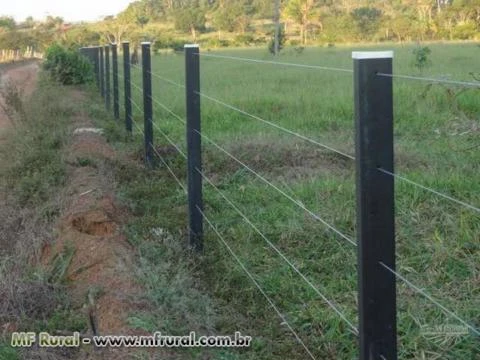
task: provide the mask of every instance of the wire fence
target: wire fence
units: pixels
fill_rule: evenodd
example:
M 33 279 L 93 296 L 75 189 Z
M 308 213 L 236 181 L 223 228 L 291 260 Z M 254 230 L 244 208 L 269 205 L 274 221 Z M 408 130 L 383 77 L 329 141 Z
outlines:
M 185 84 L 181 84 L 151 70 L 150 44 L 142 43 L 142 66 L 130 64 L 128 43 L 124 43 L 123 75 L 119 74 L 115 44 L 112 52 L 113 74 L 109 68 L 110 61 L 104 58 L 110 47 L 81 49 L 95 65 L 97 80 L 101 93 L 110 109 L 110 96 L 114 97 L 114 115 L 119 116 L 119 77 L 124 85 L 122 90 L 126 130 L 132 132 L 132 125 L 145 139 L 146 164 L 152 167 L 154 154 L 186 195 L 189 209 L 189 243 L 196 251 L 203 251 L 203 220 L 207 223 L 217 238 L 255 286 L 310 358 L 316 359 L 315 353 L 289 322 L 276 303 L 267 293 L 228 243 L 204 209 L 202 194 L 204 181 L 265 243 L 330 309 L 345 324 L 350 332 L 359 338 L 360 360 L 384 359 L 397 360 L 397 306 L 396 281 L 400 282 L 425 299 L 431 304 L 469 329 L 472 334 L 480 335 L 480 331 L 473 320 L 464 320 L 436 298 L 396 270 L 395 257 L 395 212 L 394 178 L 475 213 L 480 213 L 479 207 L 398 174 L 393 169 L 393 106 L 392 79 L 402 79 L 469 87 L 480 87 L 480 83 L 392 74 L 392 54 L 373 52 L 353 53 L 354 69 L 261 60 L 241 57 L 201 53 L 197 46 L 185 45 Z M 355 89 L 356 149 L 353 155 L 233 105 L 223 100 L 206 94 L 200 90 L 200 57 L 312 70 L 333 71 L 353 74 Z M 222 146 L 200 129 L 201 114 L 200 97 L 231 111 L 259 122 L 264 125 L 355 162 L 356 169 L 357 219 L 357 235 L 352 237 L 305 205 L 297 198 L 289 194 Z M 252 220 L 202 169 L 202 139 L 223 154 L 318 222 L 326 229 L 357 249 L 359 325 L 349 319 L 342 308 L 325 294 L 325 289 L 302 271 L 300 266 L 279 248 Z M 152 78 L 184 90 L 186 95 L 186 119 L 152 95 Z M 187 152 L 183 151 L 153 119 L 152 104 L 173 118 L 187 131 Z M 153 130 L 158 132 L 187 163 L 187 185 L 183 182 L 153 144 Z M 141 71 L 143 85 L 138 85 L 131 81 L 130 68 Z M 132 120 L 132 106 L 145 119 L 143 128 Z M 132 99 L 131 88 L 143 99 L 143 107 Z M 113 91 L 106 77 L 113 76 Z

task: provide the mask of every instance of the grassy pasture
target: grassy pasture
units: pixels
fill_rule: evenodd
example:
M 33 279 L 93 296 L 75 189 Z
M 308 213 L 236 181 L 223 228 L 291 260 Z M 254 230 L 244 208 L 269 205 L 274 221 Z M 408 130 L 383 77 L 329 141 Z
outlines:
M 396 172 L 413 180 L 476 206 L 480 206 L 480 137 L 480 90 L 400 79 L 394 79 Z M 353 82 L 351 73 L 326 70 L 296 68 L 201 57 L 201 92 L 347 153 L 354 155 Z M 397 180 L 396 189 L 397 254 L 399 272 L 477 329 L 480 325 L 480 214 Z M 354 162 L 202 98 L 202 132 L 345 234 L 355 239 Z M 204 140 L 204 168 L 206 174 L 249 218 L 353 323 L 357 324 L 356 301 L 356 249 Z M 335 312 L 312 291 L 241 217 L 218 194 L 211 186 L 204 183 L 206 213 L 276 305 L 318 359 L 353 359 L 357 357 L 357 339 Z M 217 355 L 219 359 L 306 359 L 307 355 L 279 319 L 206 223 L 206 250 L 198 269 L 207 292 L 231 309 L 215 326 L 226 335 L 238 330 L 255 338 L 252 350 Z M 404 359 L 475 359 L 480 349 L 479 336 L 447 334 L 428 335 L 423 327 L 461 324 L 399 281 L 398 303 L 399 358 Z M 412 65 L 412 46 L 389 46 L 395 51 L 394 73 L 473 81 L 470 71 L 479 74 L 480 47 L 473 44 L 438 45 L 430 45 L 432 65 L 421 73 Z M 163 190 L 155 192 L 148 186 L 126 191 L 125 197 L 144 209 L 149 223 L 176 233 L 186 227 L 185 195 L 166 170 L 160 170 Z M 287 49 L 278 61 L 352 69 L 351 48 L 307 48 L 302 55 Z M 185 114 L 184 89 L 154 78 L 154 97 L 183 118 Z M 184 63 L 182 55 L 159 55 L 152 59 L 153 72 L 180 84 L 184 84 Z M 185 150 L 184 126 L 155 104 L 155 122 L 179 146 Z M 214 53 L 274 61 L 264 49 L 235 49 Z M 181 179 L 185 181 L 185 159 L 165 150 L 166 159 Z M 155 142 L 167 149 L 168 143 L 156 130 Z M 134 82 L 141 86 L 140 70 L 132 69 Z M 139 92 L 132 89 L 134 102 L 143 105 Z M 142 127 L 142 114 L 135 109 L 135 119 Z

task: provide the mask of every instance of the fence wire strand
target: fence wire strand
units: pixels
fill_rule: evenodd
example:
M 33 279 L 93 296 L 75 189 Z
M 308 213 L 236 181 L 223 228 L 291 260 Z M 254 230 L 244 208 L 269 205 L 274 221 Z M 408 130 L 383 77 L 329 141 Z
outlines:
M 180 116 L 174 112 L 169 108 L 168 107 L 152 97 L 152 101 L 159 106 L 169 113 L 171 115 L 181 122 L 181 123 L 185 125 L 186 123 L 186 121 Z
M 379 171 L 386 174 L 415 186 L 439 196 L 463 206 L 479 213 L 480 213 L 480 208 L 476 207 L 472 205 L 462 201 L 454 198 L 448 195 L 442 193 L 435 190 L 413 181 L 400 175 L 391 172 L 381 168 L 378 168 Z
M 316 294 L 320 296 L 323 300 L 350 328 L 354 334 L 358 335 L 358 330 L 337 307 L 334 303 L 325 296 L 295 265 L 260 231 L 256 225 L 252 223 L 249 219 L 227 196 L 200 170 L 197 167 L 196 170 L 202 177 L 206 181 L 213 187 L 216 191 L 244 220 L 247 224 L 251 226 L 256 233 L 261 236 L 264 240 L 296 273 L 313 289 Z
M 202 53 L 195 53 L 195 55 L 206 57 L 226 59 L 233 60 L 258 63 L 274 65 L 294 67 L 312 69 L 332 71 L 351 73 L 353 73 L 353 70 L 349 69 L 340 68 L 323 66 L 303 64 L 284 62 L 280 62 L 264 60 L 248 58 L 222 55 L 217 55 Z
M 150 72 L 150 74 L 154 77 L 158 78 L 158 79 L 170 84 L 171 84 L 180 88 L 185 88 L 185 85 L 180 84 L 172 80 L 168 79 L 153 72 Z
M 157 150 L 151 143 L 150 145 L 151 147 L 158 157 L 166 167 L 170 173 L 182 189 L 185 194 L 187 195 L 188 193 L 186 187 L 180 180 L 176 175 L 174 172 L 164 159 Z
M 144 112 L 138 104 L 130 97 L 129 99 L 132 104 L 133 104 L 135 108 L 143 114 Z
M 419 77 L 407 75 L 395 74 L 377 73 L 378 76 L 382 76 L 384 77 L 404 79 L 410 80 L 414 80 L 426 82 L 446 84 L 462 86 L 471 87 L 479 87 L 480 89 L 480 82 L 466 82 L 454 80 L 443 79 L 423 77 Z
M 260 174 L 251 168 L 243 162 L 223 148 L 201 132 L 194 130 L 196 132 L 206 140 L 213 145 L 219 150 L 225 154 L 238 163 L 268 185 L 299 207 L 308 213 L 314 218 L 319 221 L 332 231 L 354 246 L 357 246 L 356 242 L 352 239 L 340 231 L 303 205 L 301 201 L 295 199 L 284 191 L 272 183 Z
M 441 304 L 431 296 L 414 284 L 394 270 L 382 262 L 379 262 L 380 265 L 390 272 L 407 285 L 418 293 L 422 295 L 429 300 L 447 314 L 451 316 L 468 328 L 473 332 L 478 335 L 480 335 L 480 330 L 476 329 L 450 310 Z
M 266 293 L 255 279 L 253 275 L 249 271 L 240 259 L 228 244 L 224 238 L 209 219 L 199 207 L 197 206 L 198 211 L 200 212 L 205 220 L 218 237 L 221 243 L 225 246 L 232 256 L 247 275 L 277 314 L 290 331 L 312 359 L 317 360 L 314 356 L 303 341 L 298 334 L 289 323 L 284 315 L 280 311 L 273 301 Z
M 217 148 L 249 171 L 278 192 L 303 210 L 310 214 L 314 218 L 319 221 L 323 224 L 329 229 L 354 246 L 357 246 L 356 242 L 351 238 L 344 234 L 312 211 L 303 205 L 301 201 L 295 199 L 279 188 L 257 172 L 251 168 L 232 154 L 223 148 L 203 133 L 196 130 L 193 130 L 206 140 Z M 186 158 L 186 155 L 170 140 L 168 138 L 158 126 L 154 124 L 155 128 L 162 132 L 169 142 Z M 166 111 L 172 114 L 184 124 L 185 124 L 185 120 L 181 119 L 178 115 L 162 104 Z
M 182 156 L 183 158 L 187 160 L 187 155 L 171 140 L 165 132 L 161 130 L 161 129 L 156 123 L 152 123 L 153 125 L 166 139 Z
M 197 94 L 225 107 L 262 122 L 296 137 L 324 148 L 328 150 L 355 161 L 355 157 L 352 156 L 336 149 L 300 134 L 269 121 L 247 112 L 229 104 L 200 92 L 196 92 Z
M 142 88 L 133 82 L 131 82 L 131 86 L 132 86 L 137 90 L 143 95 L 143 88 Z

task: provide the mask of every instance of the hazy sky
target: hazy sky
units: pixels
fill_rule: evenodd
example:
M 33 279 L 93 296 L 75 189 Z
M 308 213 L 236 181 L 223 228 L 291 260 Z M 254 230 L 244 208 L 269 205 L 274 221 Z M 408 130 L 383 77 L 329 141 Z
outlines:
M 39 0 L 1 0 L 0 15 L 4 15 L 13 16 L 18 21 L 23 21 L 27 16 L 32 16 L 36 19 L 42 19 L 49 15 L 62 17 L 67 21 L 77 21 L 84 20 L 88 21 L 95 20 L 107 15 L 113 15 L 124 9 L 132 0 Z

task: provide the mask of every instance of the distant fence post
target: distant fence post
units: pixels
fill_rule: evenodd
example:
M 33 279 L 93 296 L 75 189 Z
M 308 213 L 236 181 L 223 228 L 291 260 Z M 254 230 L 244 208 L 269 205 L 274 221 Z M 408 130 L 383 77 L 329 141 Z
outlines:
M 99 51 L 99 47 L 95 47 L 92 51 L 93 51 L 94 61 L 94 68 L 96 79 L 96 84 L 98 89 L 100 89 L 100 65 L 99 61 L 100 61 L 99 57 L 100 57 Z
M 114 106 L 113 107 L 114 117 L 117 121 L 119 118 L 119 93 L 118 70 L 118 51 L 117 44 L 115 43 L 111 45 L 112 47 L 112 56 L 113 78 L 113 102 Z
M 203 218 L 202 181 L 201 134 L 200 91 L 200 70 L 199 49 L 199 45 L 185 45 L 184 49 L 185 55 L 186 79 L 186 101 L 187 123 L 186 133 L 187 141 L 187 157 L 188 202 L 189 216 L 189 236 L 190 246 L 198 252 L 203 251 Z
M 105 101 L 106 109 L 110 111 L 111 105 L 111 98 L 110 67 L 110 46 L 108 45 L 104 47 L 105 51 Z
M 354 52 L 352 56 L 354 60 L 354 90 L 356 133 L 356 182 L 357 206 L 358 276 L 359 315 L 360 360 L 397 360 L 396 307 L 396 277 L 379 264 L 382 263 L 395 270 L 394 191 L 394 178 L 381 172 L 378 167 L 393 173 L 393 101 L 392 78 L 377 75 L 377 73 L 391 74 L 393 52 Z
M 131 91 L 131 78 L 130 59 L 129 42 L 123 42 L 123 52 L 124 74 L 123 72 L 124 80 L 124 93 L 125 115 L 125 123 L 126 129 L 131 135 L 132 131 L 132 114 Z
M 142 58 L 143 92 L 144 118 L 144 135 L 145 157 L 146 166 L 153 166 L 153 127 L 152 123 L 153 119 L 152 96 L 151 62 L 151 42 L 144 42 L 141 44 L 142 48 Z
M 100 69 L 100 92 L 102 97 L 105 98 L 105 74 L 104 55 L 104 49 L 101 45 L 101 47 L 99 47 L 100 57 L 100 65 L 99 63 Z

